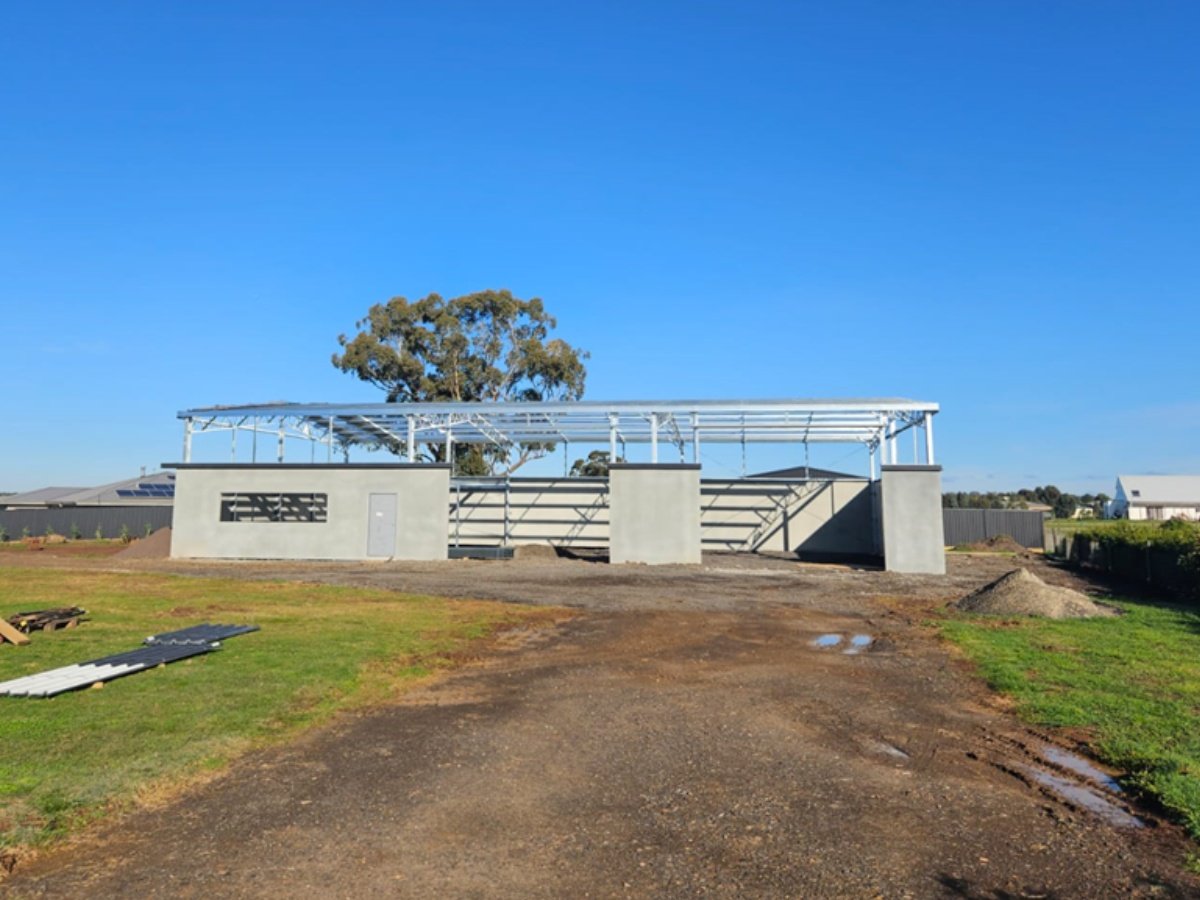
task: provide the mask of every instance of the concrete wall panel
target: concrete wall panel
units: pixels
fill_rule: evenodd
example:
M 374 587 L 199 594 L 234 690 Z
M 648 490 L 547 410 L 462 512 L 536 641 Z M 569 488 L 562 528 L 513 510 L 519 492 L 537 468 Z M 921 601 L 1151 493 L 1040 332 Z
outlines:
M 368 498 L 371 493 L 396 494 L 399 508 L 394 559 L 446 559 L 449 503 L 449 468 L 444 466 L 400 465 L 212 465 L 194 464 L 178 468 L 172 540 L 172 557 L 268 559 L 367 559 L 368 538 Z M 319 493 L 327 496 L 327 522 L 221 522 L 221 494 Z
M 626 465 L 613 465 L 610 471 L 610 560 L 614 563 L 637 563 L 660 564 L 701 562 L 700 490 L 700 467 L 690 465 Z
M 885 566 L 887 570 L 906 573 L 945 574 L 945 545 L 941 498 L 941 466 L 883 466 L 881 479 L 882 517 Z

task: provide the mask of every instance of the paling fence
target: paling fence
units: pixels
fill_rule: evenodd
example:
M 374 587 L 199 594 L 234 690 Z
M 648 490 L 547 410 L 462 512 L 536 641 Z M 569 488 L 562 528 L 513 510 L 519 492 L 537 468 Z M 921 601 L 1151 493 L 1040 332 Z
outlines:
M 943 517 L 946 545 L 953 546 L 970 544 L 1005 535 L 1010 537 L 1023 546 L 1030 548 L 1042 548 L 1044 544 L 1044 515 L 1039 511 L 991 509 L 955 509 L 943 508 Z
M 9 540 L 20 539 L 23 535 L 38 536 L 46 535 L 47 531 L 69 537 L 77 534 L 86 540 L 96 537 L 98 530 L 101 537 L 114 539 L 122 536 L 123 531 L 132 537 L 143 537 L 148 527 L 150 531 L 171 525 L 173 508 L 169 506 L 98 506 L 94 507 L 68 507 L 64 508 L 0 510 L 0 525 Z
M 1200 578 L 1195 565 L 1179 547 L 1156 545 L 1151 542 L 1117 541 L 1103 541 L 1089 535 L 1048 529 L 1045 548 L 1047 553 L 1055 555 L 1078 567 L 1098 569 L 1123 580 L 1142 582 L 1193 600 L 1200 600 Z

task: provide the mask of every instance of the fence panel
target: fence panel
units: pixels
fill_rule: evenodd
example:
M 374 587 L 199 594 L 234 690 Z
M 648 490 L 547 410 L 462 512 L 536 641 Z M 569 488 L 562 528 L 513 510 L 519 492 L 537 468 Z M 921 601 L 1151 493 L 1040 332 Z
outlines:
M 18 539 L 24 535 L 39 536 L 45 535 L 48 529 L 54 533 L 70 537 L 77 533 L 82 539 L 91 539 L 99 535 L 104 538 L 119 538 L 123 530 L 132 537 L 144 537 L 147 527 L 152 531 L 171 525 L 173 508 L 169 506 L 103 506 L 99 507 L 69 507 L 65 508 L 0 510 L 0 524 L 10 540 Z
M 1081 568 L 1096 568 L 1126 581 L 1143 582 L 1187 598 L 1196 598 L 1200 593 L 1200 586 L 1179 550 L 1168 547 L 1110 541 L 1102 542 L 1085 535 L 1049 530 L 1045 550 Z
M 1042 548 L 1044 543 L 1044 517 L 1041 512 L 1021 510 L 973 509 L 955 509 L 943 508 L 945 540 L 950 547 L 974 543 L 1005 535 L 1010 537 L 1026 548 Z

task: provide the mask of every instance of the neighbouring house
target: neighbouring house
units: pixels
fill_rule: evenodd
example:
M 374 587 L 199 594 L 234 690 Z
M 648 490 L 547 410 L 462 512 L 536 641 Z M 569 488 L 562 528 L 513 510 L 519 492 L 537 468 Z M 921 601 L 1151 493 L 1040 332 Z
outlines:
M 112 538 L 143 535 L 172 524 L 175 496 L 175 473 L 157 472 L 95 487 L 48 487 L 16 494 L 0 495 L 0 541 L 27 536 L 37 536 L 54 533 L 69 537 Z
M 1200 475 L 1126 475 L 1117 477 L 1115 497 L 1105 505 L 1105 518 L 1123 518 L 1133 520 L 1167 520 L 1178 518 L 1200 521 Z
M 53 509 L 69 507 L 151 506 L 170 506 L 174 503 L 175 473 L 157 472 L 100 486 L 87 488 L 73 487 L 48 487 L 27 492 L 0 496 L 0 509 Z

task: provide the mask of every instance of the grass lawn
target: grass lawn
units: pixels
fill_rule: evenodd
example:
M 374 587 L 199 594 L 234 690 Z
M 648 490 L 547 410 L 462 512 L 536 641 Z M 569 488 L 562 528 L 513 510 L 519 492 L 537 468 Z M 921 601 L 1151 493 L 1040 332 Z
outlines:
M 1096 518 L 1066 519 L 1055 519 L 1047 519 L 1044 523 L 1046 530 L 1054 530 L 1063 534 L 1073 533 L 1083 530 L 1103 530 L 1117 527 L 1118 523 L 1125 520 Z
M 992 687 L 1015 698 L 1020 715 L 1037 724 L 1085 730 L 1096 756 L 1129 773 L 1125 783 L 1153 797 L 1185 823 L 1192 835 L 1200 840 L 1200 609 L 1166 605 L 1112 601 L 1128 613 L 1122 617 L 1085 620 L 997 620 L 986 617 L 955 616 L 940 623 L 943 634 L 966 652 Z
M 73 630 L 36 634 L 28 646 L 0 645 L 0 681 L 135 648 L 145 636 L 205 622 L 258 624 L 262 631 L 230 639 L 220 651 L 47 700 L 0 697 L 0 848 L 45 843 L 108 810 L 165 793 L 252 747 L 286 737 L 345 708 L 381 701 L 462 656 L 469 644 L 506 624 L 553 619 L 558 612 L 501 604 L 409 596 L 385 591 L 296 584 L 0 567 L 0 614 L 65 605 L 83 605 L 92 620 Z

